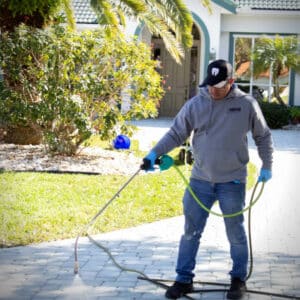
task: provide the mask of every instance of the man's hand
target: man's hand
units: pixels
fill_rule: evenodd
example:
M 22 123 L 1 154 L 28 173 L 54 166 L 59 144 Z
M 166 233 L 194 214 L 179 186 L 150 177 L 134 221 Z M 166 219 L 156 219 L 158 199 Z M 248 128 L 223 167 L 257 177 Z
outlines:
M 143 165 L 142 163 L 141 169 L 145 170 L 146 171 L 150 171 L 154 170 L 154 165 L 157 158 L 157 156 L 155 152 L 155 151 L 151 150 L 143 160 Z
M 272 171 L 267 169 L 261 169 L 260 175 L 258 179 L 258 182 L 266 182 L 272 178 Z

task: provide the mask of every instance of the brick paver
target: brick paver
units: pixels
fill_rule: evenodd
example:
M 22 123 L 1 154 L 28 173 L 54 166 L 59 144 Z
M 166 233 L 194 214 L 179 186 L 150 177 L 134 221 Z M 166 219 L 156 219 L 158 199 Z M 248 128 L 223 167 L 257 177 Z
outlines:
M 117 268 L 104 252 L 86 238 L 80 238 L 78 254 L 80 267 L 78 276 L 73 274 L 74 258 L 73 253 L 74 239 L 6 249 L 0 249 L 0 299 L 22 300 L 49 299 L 82 299 L 121 300 L 145 299 L 149 300 L 164 299 L 164 290 L 146 281 L 137 279 L 138 274 L 122 271 Z M 293 294 L 300 298 L 300 241 L 299 237 L 300 219 L 299 191 L 300 165 L 300 132 L 282 131 L 273 131 L 276 149 L 272 181 L 267 183 L 263 195 L 252 211 L 252 230 L 254 258 L 253 274 L 247 283 L 248 289 L 262 290 L 267 292 Z M 126 267 L 137 269 L 151 277 L 169 279 L 174 279 L 178 244 L 183 227 L 183 217 L 179 216 L 161 221 L 99 235 L 93 236 L 97 241 L 102 242 L 109 248 L 119 263 Z M 222 282 L 228 282 L 231 263 L 228 251 L 228 243 L 225 236 L 223 220 L 211 215 L 202 238 L 198 256 L 195 280 Z M 225 299 L 225 293 L 201 293 L 190 295 L 195 299 Z M 245 298 L 251 300 L 280 299 L 248 293 Z M 251 160 L 261 167 L 251 144 Z M 163 134 L 164 130 L 159 127 L 159 134 Z M 195 287 L 201 288 L 200 284 Z

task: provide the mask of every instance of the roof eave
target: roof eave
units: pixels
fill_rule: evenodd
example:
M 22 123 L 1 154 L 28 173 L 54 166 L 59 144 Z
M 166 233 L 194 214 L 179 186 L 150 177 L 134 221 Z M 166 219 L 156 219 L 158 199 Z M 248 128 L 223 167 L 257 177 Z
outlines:
M 284 10 L 260 9 L 255 9 L 248 7 L 241 7 L 243 8 L 238 8 L 236 9 L 236 13 L 241 15 L 252 15 L 256 14 L 265 15 L 289 15 L 293 16 L 294 15 L 296 16 L 300 14 L 300 11 L 298 10 Z
M 236 8 L 237 10 L 237 6 L 233 1 L 229 0 L 212 0 L 212 2 L 221 7 L 225 9 L 231 13 L 235 14 L 237 13 Z

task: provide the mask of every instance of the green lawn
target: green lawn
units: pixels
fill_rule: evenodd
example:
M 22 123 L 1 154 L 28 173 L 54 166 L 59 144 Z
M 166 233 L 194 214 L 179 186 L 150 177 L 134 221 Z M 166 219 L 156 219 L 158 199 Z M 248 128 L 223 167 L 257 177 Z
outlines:
M 0 177 L 0 216 L 1 220 L 0 247 L 15 246 L 67 238 L 74 238 L 99 210 L 119 189 L 130 177 L 111 175 L 97 176 L 66 174 L 56 174 L 25 172 L 1 172 Z M 167 171 L 155 173 L 140 173 L 120 195 L 105 211 L 98 219 L 89 233 L 95 234 L 133 226 L 179 215 L 182 213 L 181 200 L 185 186 L 182 180 L 173 167 Z M 255 167 L 249 163 L 250 175 L 248 185 L 249 189 L 254 183 L 254 177 Z M 190 171 L 188 166 L 179 166 L 186 176 L 189 176 Z

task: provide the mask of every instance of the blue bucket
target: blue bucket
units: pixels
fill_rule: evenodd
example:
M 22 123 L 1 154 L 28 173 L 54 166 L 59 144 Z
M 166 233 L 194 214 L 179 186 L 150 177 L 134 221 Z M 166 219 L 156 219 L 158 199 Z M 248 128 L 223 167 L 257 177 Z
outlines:
M 129 149 L 130 147 L 130 139 L 125 135 L 119 135 L 114 139 L 113 144 L 114 148 L 117 149 Z

